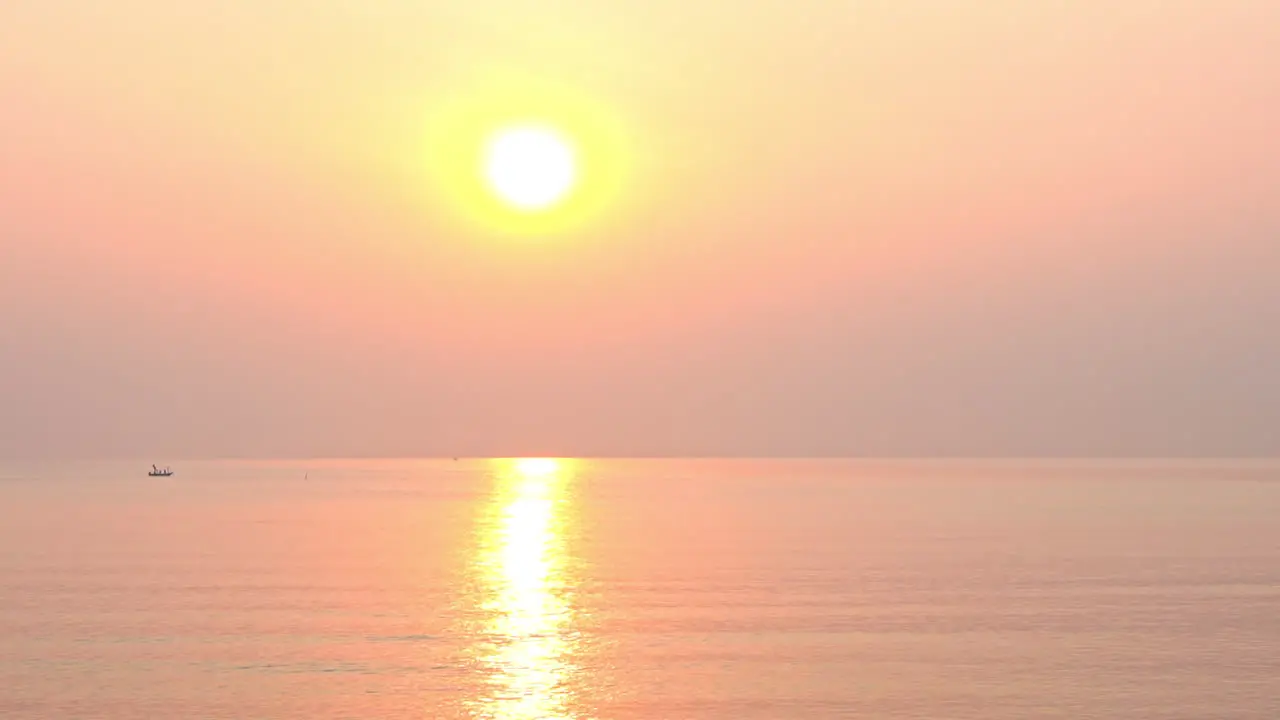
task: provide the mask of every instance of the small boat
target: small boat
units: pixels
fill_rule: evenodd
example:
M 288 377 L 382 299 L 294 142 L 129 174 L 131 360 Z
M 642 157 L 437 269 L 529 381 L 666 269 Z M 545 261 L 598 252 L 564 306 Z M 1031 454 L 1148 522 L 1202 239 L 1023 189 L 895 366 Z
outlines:
M 148 475 L 154 477 L 168 477 L 173 475 L 173 471 L 168 467 L 161 469 L 154 464 L 150 467 L 152 468 Z

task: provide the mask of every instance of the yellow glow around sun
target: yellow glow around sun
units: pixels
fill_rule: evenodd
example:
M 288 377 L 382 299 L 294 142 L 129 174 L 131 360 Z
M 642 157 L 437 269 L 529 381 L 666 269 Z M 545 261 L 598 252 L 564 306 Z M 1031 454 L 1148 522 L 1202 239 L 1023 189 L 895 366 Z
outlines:
M 565 197 L 572 189 L 576 174 L 574 153 L 568 142 L 553 129 L 537 126 L 521 126 L 500 130 L 488 143 L 483 161 L 485 176 L 492 190 L 503 200 L 516 208 L 527 211 L 543 210 L 552 206 Z
M 523 239 L 599 228 L 599 223 L 620 221 L 634 157 L 624 124 L 597 98 L 589 98 L 568 87 L 519 72 L 496 72 L 462 78 L 454 91 L 441 94 L 428 113 L 421 161 L 431 196 L 443 216 L 461 225 L 461 230 Z

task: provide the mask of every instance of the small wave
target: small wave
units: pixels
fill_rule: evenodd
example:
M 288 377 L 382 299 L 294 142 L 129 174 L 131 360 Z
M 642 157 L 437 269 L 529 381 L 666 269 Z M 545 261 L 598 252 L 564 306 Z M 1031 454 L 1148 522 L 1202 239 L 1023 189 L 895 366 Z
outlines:
M 376 671 L 372 668 L 363 664 L 353 663 L 326 664 L 311 662 L 309 663 L 274 663 L 238 665 L 234 669 L 238 671 L 290 674 L 335 673 L 371 674 Z
M 423 634 L 413 634 L 411 635 L 389 636 L 370 636 L 366 639 L 371 642 L 422 642 L 438 640 L 439 636 Z

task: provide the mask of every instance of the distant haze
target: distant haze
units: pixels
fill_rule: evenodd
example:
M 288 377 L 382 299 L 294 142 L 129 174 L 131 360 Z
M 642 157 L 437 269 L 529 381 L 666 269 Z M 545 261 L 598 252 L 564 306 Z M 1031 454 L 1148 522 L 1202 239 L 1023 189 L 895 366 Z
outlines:
M 638 0 L 544 4 L 514 0 L 353 2 L 256 0 L 7 0 L 0 16 L 0 458 L 431 455 L 1280 455 L 1280 3 L 1263 0 L 1075 2 L 885 0 L 758 2 Z M 571 88 L 626 126 L 637 161 L 623 201 L 589 226 L 533 242 L 483 236 L 445 220 L 447 208 L 421 184 L 422 133 L 440 102 L 468 94 L 472 76 L 507 67 Z

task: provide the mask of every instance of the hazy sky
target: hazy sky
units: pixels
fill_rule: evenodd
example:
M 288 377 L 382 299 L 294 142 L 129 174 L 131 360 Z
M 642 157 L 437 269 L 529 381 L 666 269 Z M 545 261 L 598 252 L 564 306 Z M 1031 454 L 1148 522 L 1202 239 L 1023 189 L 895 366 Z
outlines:
M 0 456 L 454 455 L 868 454 L 873 455 L 1278 454 L 1280 446 L 1280 4 L 1271 0 L 755 0 L 638 0 L 534 2 L 527 0 L 6 0 L 0 17 Z M 499 76 L 510 104 L 525 96 L 589 107 L 625 140 L 628 173 L 590 221 L 537 240 L 498 235 L 467 223 L 432 174 L 450 136 L 427 137 L 447 107 L 478 99 Z

